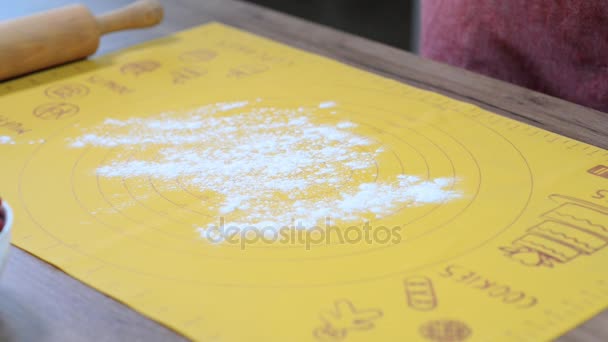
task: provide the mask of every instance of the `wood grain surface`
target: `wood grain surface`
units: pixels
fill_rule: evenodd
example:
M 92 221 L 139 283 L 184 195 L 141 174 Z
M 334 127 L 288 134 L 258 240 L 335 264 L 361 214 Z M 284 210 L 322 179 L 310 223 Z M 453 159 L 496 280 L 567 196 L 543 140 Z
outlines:
M 465 71 L 419 58 L 406 52 L 317 25 L 243 2 L 232 0 L 161 0 L 165 8 L 165 20 L 160 26 L 147 30 L 110 34 L 102 39 L 99 54 L 124 48 L 143 41 L 168 35 L 176 31 L 214 21 L 219 21 L 290 45 L 333 58 L 354 66 L 425 89 L 430 89 L 457 99 L 472 103 L 494 112 L 604 148 L 608 148 L 608 115 L 567 102 Z M 86 286 L 18 248 L 12 247 L 8 266 L 0 281 L 0 341 L 183 341 L 179 335 L 133 311 L 122 304 Z M 608 310 L 562 337 L 559 341 L 608 341 Z M 12 18 L 73 3 L 68 0 L 29 0 L 0 5 L 0 20 Z M 97 14 L 128 4 L 129 0 L 84 0 L 84 4 Z
M 120 30 L 149 27 L 161 21 L 163 12 L 159 0 L 139 0 L 127 6 L 96 17 L 83 5 L 71 5 L 27 16 L 0 22 L 0 80 L 6 80 L 45 68 L 85 58 L 96 52 L 101 35 Z

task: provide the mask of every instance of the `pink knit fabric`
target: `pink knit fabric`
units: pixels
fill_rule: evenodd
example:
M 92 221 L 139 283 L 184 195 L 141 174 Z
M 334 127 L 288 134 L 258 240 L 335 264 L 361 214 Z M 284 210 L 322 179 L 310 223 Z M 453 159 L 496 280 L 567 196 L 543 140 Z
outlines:
M 472 70 L 493 77 L 514 83 L 580 104 L 608 112 L 608 0 L 422 0 L 422 55 L 431 59 Z

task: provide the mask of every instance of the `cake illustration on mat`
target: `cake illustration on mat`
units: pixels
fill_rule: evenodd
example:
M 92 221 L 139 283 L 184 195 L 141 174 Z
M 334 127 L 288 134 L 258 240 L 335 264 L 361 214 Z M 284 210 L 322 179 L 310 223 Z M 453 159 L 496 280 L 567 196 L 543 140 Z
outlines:
M 608 208 L 591 202 L 567 196 L 554 194 L 548 197 L 561 205 L 541 215 L 542 222 L 528 229 L 524 235 L 514 240 L 511 246 L 499 248 L 510 258 L 528 266 L 539 266 L 552 267 L 557 264 L 567 263 L 582 255 L 590 255 L 597 252 L 608 245 Z

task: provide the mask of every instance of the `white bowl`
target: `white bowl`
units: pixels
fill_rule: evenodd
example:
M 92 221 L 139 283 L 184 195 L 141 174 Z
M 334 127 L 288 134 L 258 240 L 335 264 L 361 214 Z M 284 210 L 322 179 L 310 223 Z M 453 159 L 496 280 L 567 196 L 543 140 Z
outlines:
M 13 222 L 13 216 L 11 208 L 9 207 L 7 203 L 3 201 L 2 205 L 4 208 L 6 217 L 5 222 L 4 228 L 0 232 L 0 275 L 4 268 L 8 255 L 10 244 L 11 230 Z

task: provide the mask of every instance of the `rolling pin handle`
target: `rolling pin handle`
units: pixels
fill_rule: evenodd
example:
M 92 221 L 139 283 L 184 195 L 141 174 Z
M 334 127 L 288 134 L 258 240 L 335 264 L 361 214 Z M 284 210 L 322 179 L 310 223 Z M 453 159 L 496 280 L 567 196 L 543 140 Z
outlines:
M 152 26 L 157 24 L 163 19 L 163 9 L 161 3 L 157 0 L 139 0 L 123 8 L 107 13 L 100 15 L 96 19 L 99 29 L 101 35 L 112 32 L 128 29 L 142 28 Z

